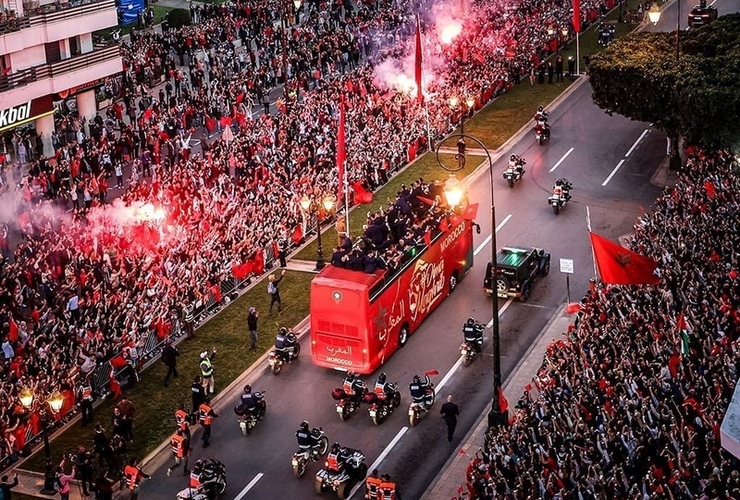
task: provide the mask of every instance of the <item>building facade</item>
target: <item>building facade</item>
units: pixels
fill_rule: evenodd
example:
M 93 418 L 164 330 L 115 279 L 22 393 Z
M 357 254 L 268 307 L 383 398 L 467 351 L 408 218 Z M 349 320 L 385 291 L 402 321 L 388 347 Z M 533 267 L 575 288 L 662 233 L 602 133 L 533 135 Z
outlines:
M 43 151 L 46 156 L 53 156 L 51 135 L 55 128 L 55 111 L 63 107 L 66 112 L 74 108 L 81 115 L 92 121 L 98 110 L 96 91 L 110 78 L 119 75 L 123 69 L 118 43 L 94 43 L 92 32 L 118 25 L 115 0 L 0 0 L 0 135 L 22 127 L 33 127 L 43 144 Z

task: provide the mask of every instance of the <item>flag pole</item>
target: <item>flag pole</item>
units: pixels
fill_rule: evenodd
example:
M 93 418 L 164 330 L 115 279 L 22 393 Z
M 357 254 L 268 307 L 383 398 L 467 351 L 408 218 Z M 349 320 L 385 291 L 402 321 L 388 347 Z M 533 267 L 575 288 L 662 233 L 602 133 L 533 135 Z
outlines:
M 577 65 L 577 75 L 580 76 L 580 47 L 579 36 L 579 32 L 576 32 L 576 39 L 577 59 L 576 57 Z
M 589 234 L 589 243 L 591 248 L 593 268 L 594 268 L 594 277 L 597 281 L 599 276 L 598 272 L 596 260 L 593 245 L 591 241 L 591 234 L 592 230 L 591 225 L 590 211 L 590 207 L 586 205 L 586 217 L 587 227 Z
M 345 172 L 344 187 L 345 209 L 345 217 L 346 233 L 347 237 L 351 240 L 350 227 L 350 220 L 349 213 L 350 209 L 349 200 L 349 188 L 347 180 L 348 178 L 348 173 L 346 167 L 346 161 L 345 164 Z

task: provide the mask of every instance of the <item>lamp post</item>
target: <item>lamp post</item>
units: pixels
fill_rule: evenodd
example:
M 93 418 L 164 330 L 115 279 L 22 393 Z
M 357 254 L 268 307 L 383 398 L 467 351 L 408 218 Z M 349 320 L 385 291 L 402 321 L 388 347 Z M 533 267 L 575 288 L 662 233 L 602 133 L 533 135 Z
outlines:
M 287 42 L 287 33 L 290 23 L 287 17 L 287 12 L 284 11 L 282 19 L 282 25 L 283 31 L 282 35 L 283 63 L 283 70 L 284 80 L 283 85 L 284 95 L 286 102 L 286 108 L 290 100 L 290 95 L 288 81 L 288 65 Z M 298 11 L 300 10 L 303 0 L 292 0 L 295 9 L 296 17 L 296 22 L 298 17 Z
M 330 194 L 325 196 L 321 199 L 313 194 L 309 195 L 304 195 L 300 201 L 300 205 L 303 210 L 309 217 L 316 216 L 317 240 L 317 251 L 316 270 L 319 271 L 325 267 L 325 262 L 323 253 L 321 234 L 320 208 L 322 205 L 326 213 L 330 212 L 334 208 L 336 201 L 336 197 Z
M 456 96 L 451 96 L 448 100 L 449 105 L 450 109 L 454 112 L 461 111 L 460 125 L 461 129 L 461 135 L 465 135 L 464 129 L 464 125 L 466 117 L 472 110 L 475 104 L 475 99 L 471 97 L 466 98 L 465 103 L 468 109 L 464 110 L 460 109 L 460 99 Z
M 670 143 L 670 168 L 673 170 L 681 170 L 682 165 L 679 148 L 679 132 L 677 128 L 675 132 L 675 137 L 669 137 Z M 676 62 L 677 68 L 680 64 L 680 30 L 681 8 L 681 0 L 677 0 L 676 47 Z M 648 11 L 648 18 L 653 25 L 657 25 L 661 17 L 662 12 L 655 2 Z M 676 108 L 678 108 L 678 98 L 676 98 Z M 676 117 L 678 117 L 678 109 L 676 109 Z
M 507 412 L 502 412 L 499 403 L 499 395 L 502 388 L 500 336 L 498 301 L 495 295 L 492 299 L 492 333 L 493 355 L 493 381 L 492 402 L 488 417 L 488 424 L 489 428 L 508 424 Z M 491 259 L 494 274 L 496 269 L 497 257 L 497 244 L 493 162 L 489 151 L 480 140 L 472 136 L 461 133 L 449 136 L 446 140 L 457 139 L 467 139 L 473 142 L 485 152 L 488 164 L 491 201 Z M 445 184 L 444 191 L 447 202 L 453 208 L 459 204 L 463 197 L 463 188 L 453 173 Z M 440 154 L 440 150 L 446 141 L 442 141 L 436 151 L 436 159 L 439 165 L 447 171 L 454 172 L 464 167 L 465 162 L 459 162 L 457 168 L 451 168 L 443 163 Z
M 58 414 L 62 407 L 64 402 L 64 397 L 58 390 L 54 390 L 44 401 L 39 401 L 30 388 L 23 388 L 19 394 L 19 399 L 22 406 L 27 410 L 34 411 L 34 404 L 39 405 L 44 402 L 48 403 L 52 414 L 54 415 Z M 56 479 L 52 464 L 51 450 L 48 435 L 47 425 L 42 425 L 42 432 L 44 447 L 45 464 L 44 483 L 43 487 L 40 491 L 40 494 L 49 495 L 57 494 L 54 487 Z

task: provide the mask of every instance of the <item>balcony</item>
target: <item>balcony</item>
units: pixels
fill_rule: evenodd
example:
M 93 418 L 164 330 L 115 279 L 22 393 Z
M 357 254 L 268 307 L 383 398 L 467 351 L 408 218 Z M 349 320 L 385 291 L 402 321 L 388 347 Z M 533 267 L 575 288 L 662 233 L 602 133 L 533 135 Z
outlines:
M 122 72 L 122 64 L 119 45 L 115 43 L 104 48 L 50 64 L 43 64 L 22 70 L 6 75 L 0 75 L 0 110 L 16 105 L 37 97 L 64 91 L 76 86 L 82 85 L 96 79 L 110 76 Z
M 15 52 L 27 47 L 38 45 L 71 37 L 84 33 L 88 33 L 114 26 L 118 23 L 115 0 L 76 0 L 70 3 L 59 3 L 40 5 L 38 1 L 24 2 L 24 16 L 0 21 L 0 53 L 8 53 Z

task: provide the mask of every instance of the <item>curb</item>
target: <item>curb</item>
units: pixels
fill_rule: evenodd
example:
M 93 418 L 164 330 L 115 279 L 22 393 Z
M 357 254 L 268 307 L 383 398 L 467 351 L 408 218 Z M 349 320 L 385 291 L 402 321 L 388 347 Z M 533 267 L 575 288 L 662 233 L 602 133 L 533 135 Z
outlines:
M 442 474 L 426 488 L 422 498 L 429 500 L 440 500 L 449 498 L 449 493 L 441 491 L 444 487 L 453 484 L 459 484 L 458 480 L 450 481 L 451 476 L 459 477 L 460 472 L 455 466 L 455 461 L 464 460 L 463 471 L 472 455 L 466 452 L 471 449 L 480 450 L 479 438 L 487 432 L 487 415 L 490 409 L 486 407 L 478 417 L 479 423 L 470 429 L 462 441 L 458 452 L 451 455 L 441 470 Z M 561 305 L 556 312 L 542 329 L 525 353 L 519 360 L 516 365 L 503 384 L 504 393 L 509 392 L 511 396 L 512 385 L 537 347 L 545 340 L 547 336 L 560 328 L 553 327 L 558 320 L 569 316 L 565 311 L 565 305 Z M 457 488 L 451 486 L 450 491 Z M 464 459 L 459 455 L 465 455 Z

